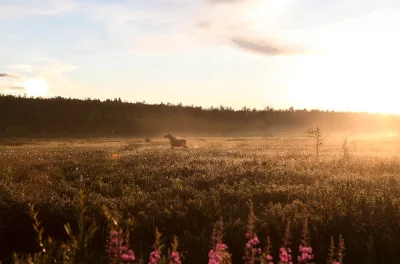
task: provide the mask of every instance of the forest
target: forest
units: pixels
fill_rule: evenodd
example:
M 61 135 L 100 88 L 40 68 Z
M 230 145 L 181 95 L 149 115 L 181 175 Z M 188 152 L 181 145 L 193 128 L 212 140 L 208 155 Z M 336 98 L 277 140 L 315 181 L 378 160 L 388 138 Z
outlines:
M 303 134 L 308 127 L 318 126 L 328 133 L 346 133 L 346 135 L 361 133 L 375 133 L 388 132 L 397 133 L 400 126 L 400 116 L 371 113 L 340 112 L 289 108 L 290 109 L 276 109 L 269 107 L 262 109 L 251 109 L 245 106 L 240 111 L 224 106 L 205 108 L 198 106 L 185 106 L 181 104 L 174 105 L 170 103 L 150 104 L 143 102 L 123 102 L 120 98 L 101 100 L 88 98 L 84 100 L 58 97 L 46 99 L 7 95 L 0 95 L 0 137 L 99 137 L 122 136 L 147 137 L 161 136 L 167 132 L 184 136 L 277 136 L 287 134 Z

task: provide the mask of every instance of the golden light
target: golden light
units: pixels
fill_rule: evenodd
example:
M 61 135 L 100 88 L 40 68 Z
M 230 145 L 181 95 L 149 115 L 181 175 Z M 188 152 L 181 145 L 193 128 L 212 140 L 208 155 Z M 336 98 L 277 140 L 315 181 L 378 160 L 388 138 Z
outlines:
M 400 114 L 400 107 L 398 103 L 400 82 L 397 71 L 398 67 L 397 63 L 400 58 L 398 47 L 400 43 L 400 37 L 394 33 L 389 24 L 396 28 L 400 28 L 400 20 L 385 12 L 378 12 L 358 20 L 344 22 L 325 29 L 327 33 L 314 31 L 315 41 L 323 51 L 318 54 L 307 54 L 294 56 L 291 71 L 287 78 L 291 82 L 286 87 L 291 100 L 299 108 L 318 108 L 348 111 L 360 111 L 386 113 Z
M 28 96 L 39 97 L 45 96 L 47 94 L 48 86 L 47 82 L 45 80 L 41 79 L 28 79 L 24 84 L 25 89 Z

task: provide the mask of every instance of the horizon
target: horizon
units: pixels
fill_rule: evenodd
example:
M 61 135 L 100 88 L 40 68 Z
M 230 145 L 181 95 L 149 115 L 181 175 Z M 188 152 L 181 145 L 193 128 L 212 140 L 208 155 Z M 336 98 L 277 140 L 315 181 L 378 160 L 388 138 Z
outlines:
M 330 109 L 306 108 L 298 108 L 291 106 L 287 108 L 276 108 L 269 106 L 263 108 L 259 108 L 244 106 L 235 108 L 228 105 L 220 105 L 218 106 L 214 105 L 207 107 L 201 106 L 203 105 L 186 104 L 182 102 L 174 103 L 161 101 L 161 102 L 150 103 L 145 101 L 127 101 L 120 97 L 100 99 L 101 98 L 91 98 L 89 97 L 85 98 L 63 97 L 62 96 L 42 97 L 28 96 L 27 94 L 21 95 L 17 95 L 0 93 L 0 97 L 3 96 L 11 96 L 15 98 L 34 99 L 46 100 L 57 99 L 69 100 L 92 101 L 98 101 L 102 103 L 111 102 L 116 102 L 124 104 L 141 104 L 153 106 L 156 105 L 161 105 L 174 107 L 181 106 L 179 107 L 199 108 L 206 111 L 215 109 L 220 110 L 221 107 L 223 107 L 225 111 L 236 111 L 234 112 L 244 111 L 244 107 L 245 108 L 250 111 L 255 110 L 259 112 L 268 111 L 268 107 L 272 111 L 290 111 L 299 112 L 303 111 L 310 112 L 316 111 L 323 112 L 347 113 L 360 114 L 366 114 L 388 116 L 396 116 L 400 117 L 400 114 L 394 113 L 386 113 L 366 111 L 346 111 Z
M 0 53 L 3 63 L 0 67 L 0 93 L 50 98 L 58 96 L 84 99 L 90 97 L 102 100 L 119 97 L 131 102 L 145 101 L 149 104 L 157 104 L 161 102 L 182 103 L 206 108 L 224 106 L 240 109 L 245 106 L 251 109 L 264 109 L 268 106 L 276 109 L 318 109 L 322 111 L 362 112 L 400 115 L 400 108 L 396 102 L 400 81 L 397 77 L 396 69 L 400 59 L 400 37 L 396 35 L 400 28 L 400 4 L 393 0 L 375 1 L 346 0 L 317 2 L 313 0 L 234 0 L 169 0 L 161 3 L 153 0 L 122 1 L 112 3 L 108 1 L 87 1 L 83 3 L 74 0 L 12 1 L 7 0 L 0 3 L 0 20 L 3 25 Z

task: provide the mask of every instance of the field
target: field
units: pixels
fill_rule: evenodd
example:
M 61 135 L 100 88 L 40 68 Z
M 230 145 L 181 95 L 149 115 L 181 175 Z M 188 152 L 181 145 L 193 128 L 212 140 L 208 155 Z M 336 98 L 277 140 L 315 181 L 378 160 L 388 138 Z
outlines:
M 343 236 L 345 245 L 345 263 L 398 263 L 400 256 L 400 154 L 400 138 L 395 136 L 360 137 L 348 138 L 347 146 L 350 155 L 346 157 L 342 151 L 343 138 L 327 137 L 323 143 L 318 164 L 313 139 L 304 137 L 232 138 L 187 138 L 189 149 L 170 149 L 168 139 L 154 138 L 149 140 L 126 138 L 45 140 L 4 140 L 0 142 L 0 256 L 6 261 L 12 251 L 25 252 L 35 249 L 35 237 L 28 211 L 28 203 L 33 203 L 39 211 L 39 217 L 44 227 L 45 233 L 63 241 L 67 238 L 63 226 L 67 221 L 75 228 L 79 213 L 79 190 L 83 189 L 86 193 L 89 214 L 99 227 L 90 247 L 94 254 L 92 263 L 106 262 L 105 253 L 107 222 L 103 212 L 104 205 L 125 218 L 133 217 L 134 223 L 131 233 L 131 246 L 138 260 L 142 258 L 146 264 L 153 244 L 155 228 L 159 229 L 166 245 L 170 245 L 173 234 L 179 238 L 179 249 L 184 255 L 183 263 L 207 263 L 210 248 L 213 225 L 222 217 L 224 224 L 224 242 L 228 245 L 234 263 L 241 263 L 246 241 L 245 235 L 249 211 L 249 199 L 254 203 L 255 230 L 264 248 L 267 235 L 271 238 L 273 258 L 277 260 L 286 225 L 290 220 L 291 242 L 294 259 L 298 253 L 299 240 L 304 221 L 308 218 L 310 244 L 314 251 L 316 263 L 326 263 L 332 235 L 338 243 L 339 234 Z

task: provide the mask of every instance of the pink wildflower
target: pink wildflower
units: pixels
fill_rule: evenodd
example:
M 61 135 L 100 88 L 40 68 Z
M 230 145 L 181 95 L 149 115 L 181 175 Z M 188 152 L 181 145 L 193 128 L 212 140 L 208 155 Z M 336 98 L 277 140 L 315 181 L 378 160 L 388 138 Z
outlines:
M 132 250 L 128 250 L 127 253 L 123 253 L 121 256 L 122 261 L 126 262 L 133 261 L 135 260 L 135 256 Z
M 174 251 L 171 254 L 171 256 L 169 264 L 181 264 L 181 262 L 180 257 L 178 252 Z
M 226 244 L 221 243 L 217 243 L 216 246 L 215 250 L 213 249 L 210 250 L 208 255 L 209 257 L 209 264 L 218 264 L 222 263 L 222 261 L 228 257 L 229 257 L 227 252 L 226 251 L 228 248 Z
M 115 230 L 112 230 L 110 234 L 109 246 L 108 251 L 111 254 L 117 254 L 120 249 L 121 251 L 122 243 L 122 239 L 119 232 Z
M 256 234 L 254 234 L 254 237 L 247 242 L 246 245 L 247 248 L 251 248 L 259 244 L 259 240 Z M 247 234 L 246 235 L 247 237 Z
M 259 240 L 256 234 L 255 234 L 253 238 L 251 239 L 246 243 L 246 247 L 249 248 L 256 246 L 258 243 L 259 245 Z
M 273 257 L 272 256 L 268 254 L 267 256 L 266 254 L 265 260 L 267 260 L 267 262 L 265 263 L 269 264 L 273 264 L 272 259 L 273 261 Z
M 283 247 L 281 247 L 279 251 L 280 251 L 279 258 L 280 256 L 280 260 L 282 263 L 291 264 L 292 264 L 292 258 L 290 252 L 291 254 L 291 250 L 289 248 L 286 252 L 286 249 Z
M 224 251 L 228 249 L 227 245 L 222 243 L 217 243 L 216 247 L 218 251 L 219 250 Z
M 218 264 L 222 261 L 222 257 L 220 253 L 221 252 L 215 251 L 212 249 L 209 252 L 208 257 L 209 255 L 209 262 L 207 263 L 212 264 Z
M 121 259 L 123 262 L 130 263 L 135 260 L 135 256 L 132 250 L 131 250 L 125 245 L 123 245 L 123 239 L 121 233 L 115 230 L 111 230 L 110 235 L 109 246 L 108 251 L 110 255 L 111 259 L 116 260 Z
M 299 258 L 298 259 L 299 263 L 309 263 L 314 257 L 314 255 L 312 253 L 312 248 L 310 247 L 303 247 L 301 244 L 299 247 L 299 251 L 301 255 L 297 257 Z
M 158 250 L 156 250 L 150 253 L 150 257 L 149 264 L 158 264 L 158 262 L 160 258 L 160 251 Z
M 249 233 L 246 233 L 246 238 L 250 239 L 246 242 L 245 253 L 244 259 L 246 260 L 246 263 L 253 263 L 254 259 L 258 253 L 259 256 L 262 252 L 261 249 L 256 247 L 259 244 L 259 240 L 256 234 L 253 235 L 253 238 L 251 238 Z

